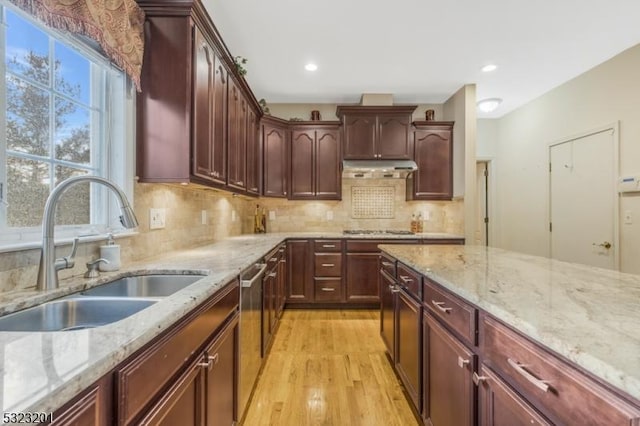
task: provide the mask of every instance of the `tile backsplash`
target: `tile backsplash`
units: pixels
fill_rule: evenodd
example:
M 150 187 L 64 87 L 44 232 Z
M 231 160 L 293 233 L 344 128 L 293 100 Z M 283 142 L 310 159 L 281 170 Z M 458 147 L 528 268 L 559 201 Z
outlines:
M 172 251 L 193 247 L 229 237 L 253 232 L 253 216 L 257 203 L 276 216 L 273 220 L 267 219 L 267 232 L 328 231 L 340 232 L 345 229 L 376 229 L 409 230 L 412 214 L 422 213 L 425 232 L 443 232 L 463 235 L 463 200 L 426 202 L 422 201 L 405 201 L 405 181 L 398 179 L 344 179 L 342 189 L 343 199 L 339 201 L 294 201 L 270 198 L 252 199 L 194 185 L 135 184 L 134 208 L 140 224 L 137 235 L 125 238 L 117 238 L 116 242 L 121 245 L 122 265 Z M 0 253 L 0 292 L 35 288 L 40 249 L 29 249 L 4 253 Z M 391 218 L 355 218 L 353 212 L 353 188 L 381 188 L 386 197 L 393 197 Z M 80 244 L 76 258 L 76 267 L 59 272 L 60 278 L 83 274 L 86 268 L 85 263 L 98 257 L 99 247 L 104 241 Z M 166 210 L 166 228 L 151 230 L 149 226 L 149 211 L 152 207 Z M 365 205 L 378 202 L 379 191 L 362 191 L 357 202 Z M 57 258 L 68 254 L 71 245 L 65 245 L 57 248 Z

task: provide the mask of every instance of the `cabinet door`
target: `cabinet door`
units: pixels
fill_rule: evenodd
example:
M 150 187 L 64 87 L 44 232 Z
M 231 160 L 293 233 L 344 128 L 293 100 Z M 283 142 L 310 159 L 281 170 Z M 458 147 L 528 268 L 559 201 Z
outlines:
M 269 271 L 263 280 L 263 294 L 262 317 L 262 356 L 265 357 L 267 355 L 271 342 L 273 331 L 275 327 L 274 320 L 275 322 L 274 292 L 275 294 L 276 275 L 276 271 Z
M 287 197 L 287 139 L 286 130 L 282 127 L 269 124 L 263 124 L 263 151 L 264 159 L 263 163 L 264 195 L 274 197 Z
M 339 128 L 333 129 L 320 129 L 316 130 L 315 175 L 315 195 L 316 199 L 341 199 L 341 172 L 340 168 L 341 158 Z
M 290 240 L 287 242 L 288 268 L 287 303 L 306 303 L 313 302 L 312 264 L 311 249 L 311 240 Z
M 196 363 L 192 364 L 173 384 L 160 400 L 154 404 L 140 423 L 146 425 L 161 425 L 171 426 L 175 425 L 196 426 L 202 426 L 204 422 L 203 400 L 204 396 L 204 376 L 202 370 L 204 368 L 197 364 L 202 360 L 198 359 Z
M 348 303 L 379 303 L 380 299 L 379 294 L 379 279 L 378 264 L 379 252 L 373 253 L 346 253 L 346 259 L 347 263 L 346 268 L 346 298 Z
M 413 299 L 404 289 L 397 293 L 396 306 L 396 337 L 397 341 L 395 359 L 395 367 L 417 411 L 421 413 L 422 361 L 422 349 L 421 345 L 422 331 L 422 309 L 421 304 Z
M 423 317 L 423 353 L 425 354 L 424 365 L 425 372 L 424 376 L 423 391 L 424 398 L 423 415 L 428 418 L 433 426 L 454 425 L 458 426 L 473 425 L 475 417 L 475 387 L 472 380 L 475 360 L 474 354 L 447 331 L 433 318 L 425 313 Z
M 259 135 L 259 126 L 256 112 L 252 109 L 248 108 L 247 112 L 246 149 L 246 191 L 255 195 L 259 195 L 260 191 L 260 181 L 261 169 Z
M 247 112 L 247 104 L 246 99 L 233 79 L 229 77 L 228 100 L 228 115 L 227 119 L 228 133 L 228 185 L 240 189 L 244 189 L 245 185 L 246 149 L 246 134 L 247 126 L 246 122 Z
M 516 426 L 539 425 L 549 425 L 551 424 L 523 399 L 506 385 L 493 371 L 483 365 L 480 370 L 480 382 L 478 385 L 478 397 L 479 425 L 484 426 Z
M 414 132 L 414 159 L 417 163 L 418 169 L 413 175 L 412 179 L 413 183 L 413 199 L 432 199 L 436 200 L 451 199 L 453 194 L 452 155 L 452 131 L 443 129 L 419 129 Z
M 296 129 L 291 132 L 291 199 L 295 199 L 314 198 L 315 194 L 314 178 L 315 176 L 315 129 L 300 130 Z
M 58 410 L 53 416 L 53 421 L 51 424 L 57 426 L 107 426 L 113 424 L 112 416 L 114 411 L 112 403 L 112 389 L 111 384 L 112 375 L 108 374 L 98 382 L 95 386 L 84 392 L 72 402 Z
M 395 295 L 397 291 L 395 288 L 395 281 L 385 273 L 380 272 L 380 291 L 381 295 L 380 314 L 380 330 L 382 339 L 392 360 L 395 365 Z
M 377 154 L 377 158 L 388 159 L 411 159 L 411 154 L 410 146 L 411 138 L 410 130 L 411 120 L 411 115 L 399 114 L 392 114 L 390 115 L 382 114 L 378 116 L 378 129 L 375 149 Z
M 344 146 L 344 159 L 371 159 L 375 158 L 375 153 L 376 123 L 376 119 L 375 115 L 357 115 L 355 116 L 345 116 L 343 122 Z
M 238 316 L 232 320 L 205 351 L 205 363 L 209 365 L 205 369 L 206 383 L 205 425 L 210 426 L 230 426 L 238 419 L 235 410 L 235 400 L 237 392 L 237 380 L 236 375 L 237 367 L 238 341 L 239 335 Z
M 193 133 L 192 137 L 193 151 L 193 174 L 207 180 L 216 180 L 213 171 L 213 143 L 215 122 L 212 118 L 215 106 L 214 101 L 216 78 L 215 80 L 216 66 L 216 59 L 213 49 L 198 28 L 194 26 L 194 62 L 193 99 Z

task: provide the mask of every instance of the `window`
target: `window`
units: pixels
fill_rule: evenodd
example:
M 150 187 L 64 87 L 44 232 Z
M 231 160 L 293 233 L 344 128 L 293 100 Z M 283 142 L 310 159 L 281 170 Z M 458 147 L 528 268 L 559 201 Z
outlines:
M 11 7 L 4 0 L 0 2 L 3 24 L 0 47 L 3 51 L 4 60 L 1 66 L 4 84 L 1 89 L 0 130 L 0 243 L 39 241 L 44 206 L 50 190 L 65 179 L 74 176 L 91 174 L 109 178 L 127 190 L 125 183 L 130 174 L 126 172 L 125 149 L 125 117 L 129 102 L 126 77 L 88 44 L 75 37 L 48 29 L 18 10 Z M 56 224 L 63 225 L 62 230 L 72 234 L 102 233 L 108 226 L 117 224 L 112 198 L 105 189 L 96 185 L 82 184 L 71 188 L 64 194 L 56 214 Z

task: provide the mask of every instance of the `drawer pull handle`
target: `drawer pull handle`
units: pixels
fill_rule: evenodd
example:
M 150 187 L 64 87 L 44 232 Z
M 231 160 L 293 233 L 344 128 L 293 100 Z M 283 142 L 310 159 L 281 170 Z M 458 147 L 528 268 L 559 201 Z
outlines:
M 389 287 L 392 293 L 397 293 L 401 291 L 397 286 L 393 285 L 389 285 Z
M 335 265 L 336 264 L 328 263 L 324 263 L 320 266 L 325 267 L 334 267 Z
M 267 275 L 270 277 L 275 278 L 277 276 L 276 272 L 272 272 Z
M 270 262 L 274 262 L 278 260 L 277 257 L 273 256 L 275 257 L 270 258 L 269 260 Z
M 327 292 L 333 292 L 336 290 L 333 288 L 322 287 L 321 290 Z
M 548 392 L 549 386 L 545 381 L 538 378 L 525 369 L 526 365 L 518 363 L 518 362 L 510 358 L 506 358 L 510 366 L 526 379 L 535 386 L 544 392 Z
M 403 282 L 408 283 L 413 282 L 414 280 L 407 276 L 400 275 L 400 278 Z
M 458 356 L 458 366 L 461 368 L 466 368 L 464 367 L 470 363 L 471 362 L 467 359 L 463 359 L 462 357 Z
M 333 248 L 337 247 L 333 244 L 323 244 L 323 246 L 321 247 L 326 248 Z
M 439 310 L 444 313 L 449 314 L 452 310 L 452 308 L 443 307 L 442 304 L 443 306 L 445 302 L 437 302 L 434 300 L 432 300 L 431 303 Z
M 388 267 L 392 267 L 394 266 L 393 263 L 384 261 L 382 263 L 383 266 Z
M 206 356 L 206 360 L 207 361 L 198 363 L 197 365 L 201 367 L 206 368 L 210 371 L 212 367 L 218 363 L 219 359 L 219 355 L 217 352 L 215 355 L 211 356 L 210 355 Z
M 487 380 L 489 378 L 485 376 L 480 376 L 475 372 L 474 372 L 472 377 L 473 381 L 476 386 L 479 386 L 480 383 Z

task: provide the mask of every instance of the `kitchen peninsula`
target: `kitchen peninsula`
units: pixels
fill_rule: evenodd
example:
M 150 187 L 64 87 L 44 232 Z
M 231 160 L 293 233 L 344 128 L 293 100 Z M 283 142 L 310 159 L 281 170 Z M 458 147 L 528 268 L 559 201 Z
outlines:
M 476 409 L 480 424 L 494 424 L 496 418 L 518 419 L 536 424 L 637 424 L 640 413 L 640 277 L 633 275 L 481 246 L 384 246 L 381 285 L 384 294 L 386 280 L 390 289 L 415 308 L 410 320 L 395 326 L 395 330 L 404 330 L 409 324 L 422 345 L 418 345 L 418 354 L 411 357 L 401 350 L 406 332 L 396 333 L 396 350 L 389 350 L 401 378 L 415 391 L 414 406 L 424 419 L 436 420 L 443 415 L 443 404 L 459 408 L 460 421 L 473 417 Z M 455 400 L 441 401 L 441 371 L 447 371 L 450 377 L 446 378 L 460 393 Z M 389 324 L 385 316 L 383 295 L 382 328 L 383 339 Z M 403 321 L 401 307 L 395 321 Z M 418 286 L 410 286 L 412 280 L 423 282 Z

